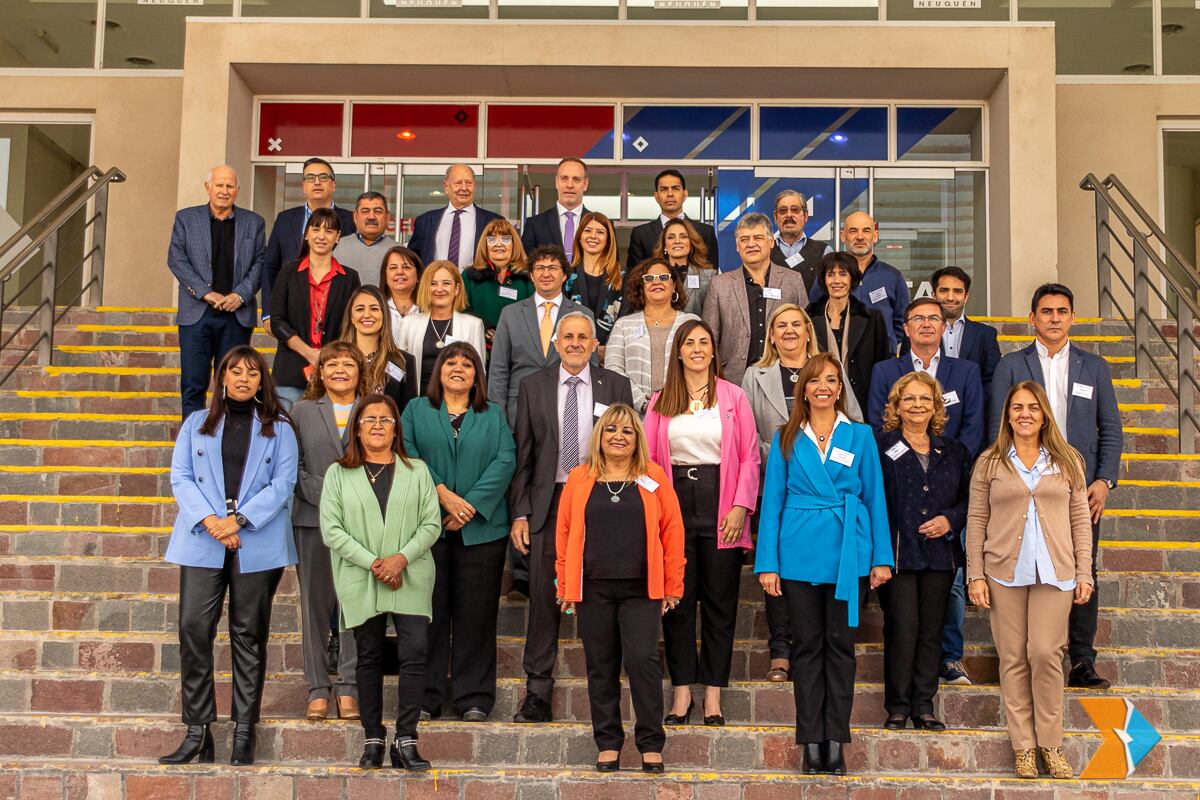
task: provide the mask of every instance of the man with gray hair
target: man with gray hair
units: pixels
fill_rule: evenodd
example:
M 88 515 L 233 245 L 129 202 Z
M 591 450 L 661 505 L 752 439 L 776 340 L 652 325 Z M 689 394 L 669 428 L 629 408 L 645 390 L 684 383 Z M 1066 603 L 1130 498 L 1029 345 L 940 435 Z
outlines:
M 833 250 L 828 243 L 809 239 L 804 232 L 809 218 L 807 199 L 802 192 L 786 188 L 776 195 L 774 203 L 774 218 L 776 226 L 775 244 L 771 254 L 772 263 L 789 268 L 801 274 L 808 292 L 812 292 L 821 259 Z
M 413 233 L 408 245 L 427 265 L 435 260 L 448 260 L 456 264 L 461 271 L 473 265 L 478 241 L 486 225 L 501 215 L 475 205 L 476 175 L 469 165 L 460 163 L 450 166 L 446 171 L 442 185 L 443 191 L 449 202 L 446 207 L 434 209 L 418 216 L 414 222 Z
M 739 386 L 748 364 L 761 358 L 767 334 L 767 321 L 777 306 L 790 302 L 803 307 L 807 306 L 806 288 L 801 275 L 784 267 L 773 266 L 770 259 L 773 243 L 771 220 L 761 213 L 754 212 L 745 215 L 738 221 L 735 232 L 736 248 L 742 264 L 740 268 L 722 274 L 713 279 L 703 307 L 702 318 L 712 329 L 718 345 L 718 356 L 723 367 L 725 379 Z
M 514 426 L 517 449 L 516 470 L 510 487 L 511 545 L 518 553 L 529 556 L 529 610 L 523 664 L 527 677 L 526 697 L 514 720 L 520 724 L 552 721 L 553 671 L 557 656 L 557 642 L 561 613 L 555 601 L 556 528 L 559 502 L 568 473 L 585 460 L 594 421 L 611 404 L 621 402 L 632 405 L 632 388 L 628 377 L 590 364 L 598 345 L 593 317 L 581 311 L 570 311 L 558 317 L 553 344 L 561 361 L 524 377 L 520 384 Z

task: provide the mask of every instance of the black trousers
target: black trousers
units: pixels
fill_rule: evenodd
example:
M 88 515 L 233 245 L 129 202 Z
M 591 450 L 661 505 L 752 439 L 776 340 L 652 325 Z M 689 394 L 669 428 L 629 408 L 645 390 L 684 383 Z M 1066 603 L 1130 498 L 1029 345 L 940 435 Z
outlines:
M 583 601 L 575 604 L 588 678 L 588 692 L 594 737 L 598 750 L 620 750 L 624 742 L 620 703 L 621 699 L 620 675 L 622 664 L 628 677 L 635 718 L 635 742 L 640 753 L 661 753 L 664 747 L 662 669 L 658 653 L 658 640 L 662 603 L 647 597 L 646 579 L 584 580 Z
M 382 723 L 383 701 L 383 673 L 386 647 L 391 646 L 387 639 L 387 625 L 389 617 L 396 632 L 399 668 L 398 675 L 398 702 L 395 735 L 400 740 L 417 738 L 417 728 L 425 685 L 429 621 L 422 616 L 405 614 L 380 614 L 354 628 L 353 632 L 358 654 L 356 673 L 362 724 L 366 738 L 386 738 L 386 730 Z
M 527 676 L 527 691 L 549 703 L 552 699 L 555 666 L 558 652 L 558 637 L 562 613 L 556 601 L 556 529 L 559 504 L 562 488 L 560 483 L 554 491 L 550 507 L 544 526 L 530 535 L 529 571 L 529 605 L 523 661 L 523 668 Z
M 780 596 L 776 597 L 764 593 L 766 621 L 768 626 L 769 636 L 768 640 L 769 658 L 774 659 L 786 659 L 790 661 L 791 655 L 791 634 L 787 603 L 784 597 Z
M 253 330 L 240 325 L 233 313 L 219 312 L 209 307 L 204 310 L 202 318 L 191 325 L 179 326 L 182 413 L 185 420 L 192 412 L 206 407 L 206 394 L 215 369 L 229 350 L 238 345 L 249 344 Z
M 729 682 L 744 550 L 740 548 L 718 549 L 717 544 L 717 508 L 719 492 L 719 468 L 716 464 L 699 467 L 675 467 L 673 484 L 679 497 L 685 529 L 685 554 L 686 560 L 683 596 L 676 608 L 664 615 L 662 623 L 666 660 L 673 687 L 697 684 L 725 688 Z M 696 638 L 697 603 L 700 607 L 700 651 L 697 655 Z
M 1099 585 L 1097 575 L 1097 561 L 1100 532 L 1100 524 L 1092 524 L 1092 570 L 1093 584 L 1096 589 L 1086 604 L 1072 606 L 1069 619 L 1068 632 L 1068 654 L 1072 667 L 1087 660 L 1094 663 L 1097 654 L 1094 645 L 1098 616 Z
M 464 545 L 460 532 L 450 531 L 439 539 L 432 548 L 436 566 L 436 579 L 432 598 L 433 616 L 429 633 L 425 696 L 423 705 L 434 717 L 438 716 L 448 699 L 458 716 L 475 706 L 490 714 L 496 695 L 497 621 L 500 589 L 508 541 L 507 537 L 471 546 Z
M 889 715 L 917 716 L 933 713 L 933 699 L 937 691 L 945 616 L 955 574 L 953 570 L 900 570 L 893 573 L 892 579 L 877 590 L 884 615 L 884 632 L 885 707 Z
M 832 583 L 816 585 L 797 581 L 782 580 L 782 591 L 788 607 L 793 643 L 790 668 L 796 707 L 796 743 L 801 744 L 829 741 L 849 742 L 856 666 L 853 629 L 848 626 L 847 604 L 834 598 L 835 587 Z M 869 579 L 864 577 L 859 580 L 859 605 L 865 602 Z
M 273 597 L 283 574 L 283 568 L 250 573 L 241 572 L 236 551 L 227 551 L 223 565 L 220 569 L 185 566 L 180 567 L 179 625 L 182 718 L 185 725 L 211 724 L 217 717 L 214 680 L 214 642 L 226 592 L 229 596 L 229 630 L 232 658 L 232 720 L 256 724 L 260 716 Z

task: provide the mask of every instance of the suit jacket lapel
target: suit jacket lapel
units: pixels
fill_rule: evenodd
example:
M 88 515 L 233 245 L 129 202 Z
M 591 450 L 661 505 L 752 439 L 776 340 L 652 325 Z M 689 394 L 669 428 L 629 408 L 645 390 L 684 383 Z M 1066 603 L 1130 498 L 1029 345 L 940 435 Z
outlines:
M 973 322 L 967 319 L 964 314 L 963 323 L 963 331 L 960 340 L 959 352 L 957 357 L 970 359 L 970 355 L 972 352 L 976 341 L 977 331 Z
M 556 453 L 561 444 L 560 435 L 559 415 L 557 405 L 557 399 L 558 381 L 556 372 L 554 377 L 546 382 L 547 391 L 541 393 L 543 406 L 542 415 L 545 424 L 549 425 L 552 432 L 552 440 L 555 444 Z M 593 387 L 597 386 L 594 371 L 593 370 Z M 595 398 L 595 387 L 592 394 Z
M 781 289 L 783 281 L 783 274 L 782 269 L 772 269 L 770 265 L 768 267 L 768 279 L 765 286 L 772 288 Z M 781 300 L 767 299 L 765 303 L 765 315 L 768 320 L 774 311 L 783 301 Z
M 768 400 L 781 416 L 785 419 L 789 417 L 786 402 L 786 396 L 780 382 L 773 373 L 777 372 L 776 368 L 770 368 L 763 370 L 755 369 L 754 378 L 759 384 Z
M 213 255 L 212 251 L 211 214 L 211 210 L 206 206 L 204 206 L 200 216 L 202 222 L 207 224 L 207 228 L 202 227 L 202 239 L 205 256 L 204 267 L 207 271 L 205 277 L 210 280 L 212 279 L 212 261 Z M 236 258 L 234 262 L 235 268 L 234 275 L 236 284 Z M 235 241 L 236 239 L 236 227 L 237 223 L 235 220 Z
M 751 327 L 747 289 L 745 281 L 746 274 L 743 266 L 737 273 L 738 279 L 734 284 L 734 294 L 740 310 L 745 329 L 752 338 L 753 334 Z
M 225 422 L 223 418 L 213 435 L 208 461 L 216 492 L 224 499 L 225 483 L 222 451 Z
M 849 321 L 849 340 L 846 344 L 845 351 L 848 357 L 854 352 L 859 341 L 862 337 L 865 331 L 865 326 L 869 317 L 865 316 L 860 316 L 852 314 L 850 306 L 847 306 L 843 322 L 843 336 L 845 336 L 846 321 Z M 891 323 L 885 322 L 885 326 Z
M 538 319 L 539 304 L 544 301 L 536 293 L 529 299 L 531 302 L 526 303 L 523 316 L 525 317 L 529 334 L 534 350 L 540 353 L 541 362 L 544 366 L 545 360 L 545 354 L 541 352 L 541 346 L 540 331 Z
M 254 476 L 263 464 L 263 458 L 268 445 L 267 439 L 261 435 L 262 425 L 256 413 L 252 417 L 251 439 L 243 470 L 242 480 L 239 488 L 238 505 L 240 507 Z
M 1084 359 L 1081 351 L 1075 346 L 1070 346 L 1066 393 L 1067 395 L 1067 417 L 1070 418 L 1075 396 L 1073 392 L 1074 385 L 1079 381 L 1084 364 Z
M 1041 367 L 1040 360 L 1035 343 L 1028 346 L 1025 350 L 1025 358 L 1028 369 L 1033 380 L 1045 387 L 1045 377 Z
M 328 398 L 328 396 L 323 396 L 317 399 L 317 407 L 331 441 L 336 442 L 342 442 L 344 437 L 338 434 L 333 404 Z

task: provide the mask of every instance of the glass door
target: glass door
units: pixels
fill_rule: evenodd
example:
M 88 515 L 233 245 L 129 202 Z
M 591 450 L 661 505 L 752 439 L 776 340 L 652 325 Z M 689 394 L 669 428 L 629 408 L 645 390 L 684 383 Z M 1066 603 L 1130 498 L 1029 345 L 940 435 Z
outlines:
M 720 168 L 717 172 L 717 230 L 723 271 L 739 267 L 735 244 L 735 229 L 738 219 L 750 212 L 763 213 L 773 221 L 775 199 L 780 192 L 788 190 L 802 192 L 808 203 L 809 219 L 804 232 L 811 238 L 828 242 L 836 248 L 838 214 L 834 210 L 843 207 L 838 198 L 838 171 L 831 167 L 809 168 L 767 168 L 745 169 Z

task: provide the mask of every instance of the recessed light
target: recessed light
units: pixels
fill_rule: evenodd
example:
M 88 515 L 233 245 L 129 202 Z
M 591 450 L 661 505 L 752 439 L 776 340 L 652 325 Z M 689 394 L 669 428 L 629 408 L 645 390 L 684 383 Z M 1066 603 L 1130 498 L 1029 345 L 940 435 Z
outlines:
M 1153 67 L 1149 64 L 1139 63 L 1125 66 L 1122 70 L 1123 74 L 1134 75 L 1149 75 L 1153 73 Z
M 144 67 L 152 66 L 156 64 L 154 60 L 146 57 L 134 56 L 130 56 L 125 59 L 125 62 L 133 66 Z
M 1162 30 L 1163 36 L 1173 36 L 1184 32 L 1186 26 L 1176 23 L 1167 23 L 1162 25 Z
M 400 131 L 396 134 L 396 138 L 406 141 L 410 141 L 416 138 L 416 134 L 412 131 L 408 129 L 405 129 Z
M 831 140 L 837 143 L 843 143 L 848 141 L 848 137 L 841 133 L 835 133 L 830 136 Z
M 106 19 L 105 24 L 106 31 L 114 31 L 122 28 L 121 24 L 111 19 Z M 96 27 L 97 20 L 93 19 L 89 22 L 92 27 Z

